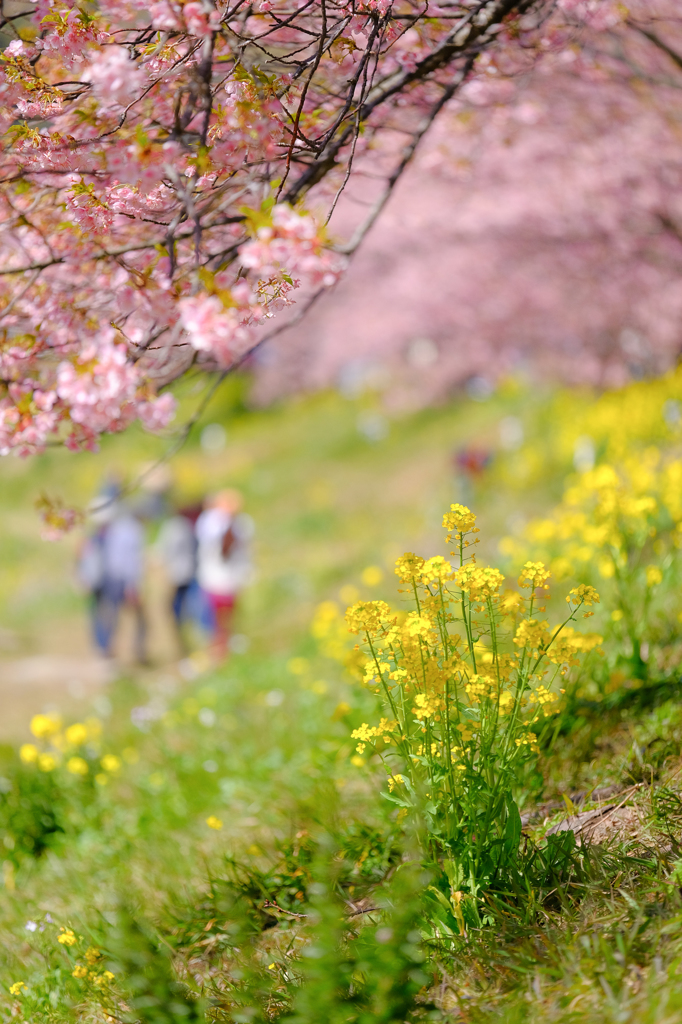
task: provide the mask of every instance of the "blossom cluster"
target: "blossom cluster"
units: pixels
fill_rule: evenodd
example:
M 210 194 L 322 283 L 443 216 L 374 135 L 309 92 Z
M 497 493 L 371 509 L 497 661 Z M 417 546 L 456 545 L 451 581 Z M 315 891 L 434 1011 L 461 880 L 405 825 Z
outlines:
M 120 756 L 111 752 L 101 753 L 102 724 L 97 718 L 89 718 L 82 722 L 76 722 L 64 728 L 60 715 L 52 714 L 37 714 L 31 719 L 30 730 L 38 743 L 25 743 L 20 747 L 19 756 L 23 765 L 34 766 L 41 772 L 49 773 L 63 765 L 69 775 L 84 778 L 94 773 L 95 782 L 100 786 L 106 786 L 111 779 L 120 774 L 124 762 L 134 763 L 138 756 L 134 748 L 126 748 Z
M 397 559 L 396 572 L 401 582 L 412 582 L 419 602 L 417 609 L 406 614 L 392 611 L 385 601 L 359 601 L 347 610 L 346 621 L 350 632 L 364 637 L 367 644 L 364 683 L 385 698 L 394 715 L 374 726 L 365 723 L 351 734 L 358 741 L 357 752 L 361 755 L 370 741 L 401 745 L 410 733 L 409 720 L 394 716 L 397 709 L 408 705 L 420 732 L 432 731 L 439 722 L 438 757 L 446 756 L 447 723 L 458 730 L 457 750 L 462 753 L 468 743 L 481 742 L 493 716 L 495 731 L 505 718 L 514 717 L 518 727 L 529 728 L 535 721 L 558 710 L 558 694 L 542 681 L 549 669 L 562 676 L 579 663 L 580 656 L 598 648 L 603 638 L 596 634 L 582 634 L 568 624 L 578 610 L 600 601 L 597 592 L 587 584 L 573 589 L 567 598 L 570 606 L 568 620 L 553 627 L 533 614 L 533 595 L 527 609 L 522 595 L 509 591 L 499 594 L 504 578 L 497 569 L 463 561 L 456 571 L 440 555 L 428 561 L 410 552 Z M 542 562 L 526 562 L 520 578 L 521 586 L 546 589 L 551 573 Z M 484 640 L 485 634 L 496 637 L 500 624 L 508 619 L 514 626 L 513 651 L 505 651 L 496 643 L 490 648 Z M 446 515 L 445 529 L 465 523 L 468 531 L 476 530 L 474 514 L 458 505 L 455 523 Z M 450 624 L 458 619 L 451 609 L 452 605 L 466 609 L 460 619 L 465 632 L 454 633 Z M 518 719 L 525 708 L 532 708 L 529 719 Z M 486 613 L 479 622 L 473 617 L 482 612 Z
M 32 11 L 4 27 L 13 37 L 0 60 L 0 130 L 5 136 L 0 161 L 0 452 L 39 453 L 51 438 L 75 447 L 94 447 L 100 434 L 121 429 L 137 417 L 150 429 L 163 428 L 173 414 L 173 402 L 161 389 L 193 365 L 229 370 L 266 338 L 269 319 L 297 298 L 304 305 L 338 280 L 345 264 L 344 245 L 333 242 L 324 226 L 349 178 L 384 177 L 390 190 L 395 179 L 395 126 L 427 123 L 441 109 L 443 92 L 453 80 L 471 91 L 477 78 L 490 79 L 494 51 L 517 67 L 534 47 L 564 29 L 560 47 L 568 47 L 592 18 L 591 5 L 555 13 L 550 0 L 539 0 L 557 24 L 519 33 L 514 26 L 526 3 L 494 0 L 475 13 L 467 1 L 447 7 L 447 17 L 430 17 L 412 0 L 400 6 L 375 0 L 349 8 L 345 2 L 314 0 L 289 12 L 278 0 L 233 10 L 221 3 L 168 0 L 104 0 L 88 10 L 67 0 L 37 0 Z
M 349 631 L 361 637 L 365 659 L 364 684 L 377 694 L 385 715 L 375 724 L 364 722 L 350 734 L 357 744 L 352 763 L 360 767 L 368 756 L 382 760 L 388 776 L 387 798 L 399 806 L 398 822 L 414 811 L 416 821 L 426 821 L 429 841 L 462 866 L 463 874 L 480 871 L 481 850 L 498 850 L 510 814 L 511 788 L 523 764 L 538 756 L 545 722 L 560 711 L 563 688 L 559 684 L 584 655 L 599 649 L 602 637 L 577 631 L 572 624 L 581 610 L 600 601 L 597 592 L 588 584 L 572 588 L 566 619 L 552 626 L 536 609 L 538 596 L 543 599 L 552 572 L 540 561 L 526 561 L 518 583 L 531 594 L 500 590 L 505 578 L 497 569 L 478 565 L 461 542 L 458 569 L 439 557 L 428 560 L 409 552 L 397 559 L 396 572 L 402 584 L 408 583 L 415 607 L 408 611 L 393 611 L 385 601 L 358 601 L 345 613 Z M 459 540 L 477 530 L 475 516 L 464 506 L 456 506 L 444 518 L 445 531 L 459 533 Z M 475 894 L 478 881 L 467 883 Z

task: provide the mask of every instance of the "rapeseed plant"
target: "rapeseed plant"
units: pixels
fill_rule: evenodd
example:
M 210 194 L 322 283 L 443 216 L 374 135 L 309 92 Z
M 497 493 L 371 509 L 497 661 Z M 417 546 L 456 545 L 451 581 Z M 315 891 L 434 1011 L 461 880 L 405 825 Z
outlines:
M 529 522 L 521 539 L 505 538 L 501 546 L 506 555 L 517 559 L 529 550 L 549 562 L 559 580 L 572 575 L 578 570 L 589 578 L 597 577 L 607 586 L 609 602 L 613 609 L 610 618 L 609 631 L 619 648 L 621 658 L 636 678 L 646 678 L 650 671 L 648 667 L 652 614 L 658 604 L 659 588 L 667 574 L 671 578 L 679 567 L 679 550 L 682 545 L 682 459 L 668 455 L 650 446 L 643 452 L 632 451 L 619 463 L 604 463 L 569 480 L 561 503 L 546 516 Z
M 543 616 L 551 572 L 540 562 L 526 562 L 518 580 L 520 591 L 503 590 L 504 577 L 497 568 L 478 565 L 473 550 L 478 532 L 475 515 L 463 505 L 453 505 L 443 520 L 448 543 L 454 542 L 455 565 L 438 555 L 427 560 L 410 552 L 397 559 L 396 573 L 413 606 L 409 612 L 395 612 L 383 601 L 356 602 L 346 614 L 349 631 L 361 637 L 365 654 L 364 683 L 379 696 L 385 715 L 375 724 L 364 723 L 352 732 L 360 756 L 370 747 L 380 756 L 388 775 L 387 799 L 399 806 L 398 819 L 416 826 L 425 854 L 446 875 L 451 895 L 447 907 L 457 921 L 481 924 L 482 895 L 491 888 L 507 887 L 517 877 L 521 822 L 515 795 L 526 768 L 539 754 L 538 735 L 546 720 L 559 710 L 561 690 L 555 688 L 582 654 L 599 646 L 601 636 L 577 632 L 572 625 L 582 611 L 600 602 L 595 588 L 583 584 L 569 592 L 567 617 L 552 627 Z

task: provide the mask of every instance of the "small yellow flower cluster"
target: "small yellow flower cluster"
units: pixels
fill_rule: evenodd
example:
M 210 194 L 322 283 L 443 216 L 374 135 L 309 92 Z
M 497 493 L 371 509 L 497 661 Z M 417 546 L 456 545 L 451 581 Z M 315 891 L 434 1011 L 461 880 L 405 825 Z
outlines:
M 210 815 L 206 820 L 206 825 L 210 828 L 217 831 L 221 830 L 223 827 L 223 822 L 219 818 L 214 815 Z
M 480 532 L 476 525 L 476 516 L 467 507 L 460 504 L 451 504 L 450 511 L 443 516 L 443 526 L 448 532 L 446 539 L 446 543 L 450 543 L 453 537 L 458 542 L 462 540 L 466 535 Z
M 395 572 L 401 583 L 412 583 L 420 580 L 425 561 L 422 557 L 410 552 L 406 552 L 396 560 L 395 568 Z
M 80 980 L 87 979 L 98 988 L 108 985 L 115 980 L 115 975 L 108 970 L 100 972 L 92 968 L 102 960 L 102 952 L 94 947 L 89 947 L 84 954 L 85 964 L 81 963 L 77 963 L 72 972 L 72 976 Z
M 68 773 L 78 777 L 88 776 L 91 769 L 92 759 L 96 754 L 102 733 L 102 727 L 99 719 L 93 718 L 71 724 L 62 731 L 62 723 L 59 716 L 38 714 L 33 717 L 30 724 L 31 731 L 36 739 L 49 744 L 49 749 L 42 749 L 34 743 L 25 743 L 20 747 L 19 754 L 22 763 L 28 765 L 35 764 L 42 772 L 53 772 L 62 762 Z M 103 785 L 121 769 L 122 761 L 116 754 L 104 754 L 100 760 L 101 771 L 94 777 L 99 784 Z M 123 753 L 131 764 L 137 759 L 137 753 L 132 748 Z M 75 751 L 85 746 L 84 752 L 91 760 Z
M 101 988 L 109 985 L 115 980 L 115 976 L 110 970 L 100 971 L 94 966 L 100 963 L 103 958 L 101 951 L 94 947 L 88 947 L 84 955 L 84 959 L 87 963 L 77 963 L 72 972 L 72 976 L 80 980 L 88 980 L 97 988 Z
M 405 780 L 401 774 L 393 774 L 388 777 L 388 788 L 391 793 L 396 787 L 404 784 Z
M 539 685 L 534 692 L 533 690 L 529 697 L 529 703 L 538 705 L 546 716 L 556 713 L 558 710 L 559 696 L 545 687 L 544 685 Z
M 510 690 L 505 690 L 500 693 L 498 702 L 500 714 L 503 716 L 511 714 L 514 708 L 515 702 L 515 698 L 513 692 Z
M 32 717 L 30 725 L 31 732 L 34 736 L 41 739 L 47 739 L 59 733 L 61 728 L 61 717 L 57 715 L 52 715 L 39 714 Z
M 528 746 L 534 753 L 540 753 L 540 749 L 537 740 L 537 735 L 531 732 L 527 732 L 523 736 L 515 738 L 515 743 L 517 747 Z
M 547 581 L 550 577 L 551 573 L 542 562 L 537 562 L 527 561 L 524 566 L 519 577 L 518 583 L 521 588 L 528 588 L 533 589 L 543 587 L 546 591 L 548 588 Z
M 682 542 L 682 459 L 651 447 L 643 450 L 624 450 L 617 464 L 603 463 L 571 480 L 564 493 L 563 500 L 548 517 L 533 521 L 526 527 L 523 539 L 505 538 L 500 547 L 506 555 L 516 557 L 527 550 L 529 542 L 536 554 L 550 560 L 555 575 L 560 579 L 574 575 L 583 565 L 588 570 L 593 566 L 603 579 L 620 578 L 619 600 L 645 602 L 645 596 L 637 597 L 640 578 L 649 590 L 658 585 L 658 575 L 667 551 L 673 553 Z M 659 561 L 653 565 L 642 564 L 642 554 L 652 548 Z
M 515 645 L 530 652 L 532 656 L 537 658 L 547 650 L 551 641 L 551 635 L 546 620 L 530 619 L 523 619 L 519 626 L 513 641 Z
M 76 944 L 77 940 L 73 931 L 62 926 L 60 934 L 57 939 L 58 943 L 70 947 Z
M 76 775 L 87 775 L 89 771 L 89 767 L 87 761 L 81 757 L 77 756 L 72 756 L 67 762 L 66 767 L 69 772 Z
M 582 584 L 576 588 L 571 589 L 566 599 L 569 604 L 591 606 L 600 603 L 600 597 L 594 587 L 584 584 Z
M 453 578 L 453 569 L 451 563 L 441 556 L 433 556 L 424 563 L 422 574 L 422 581 L 426 584 L 436 583 L 442 581 L 446 581 Z
M 115 976 L 112 972 L 108 970 L 101 973 L 90 971 L 83 965 L 77 965 L 72 972 L 72 976 L 79 979 L 89 979 L 96 987 L 100 988 L 109 984 L 115 980 Z
M 497 694 L 498 686 L 496 680 L 491 677 L 473 674 L 465 685 L 465 689 L 472 704 L 477 704 L 485 700 L 495 699 Z
M 366 602 L 360 601 L 353 605 L 346 613 L 346 623 L 350 632 L 356 634 L 364 633 L 375 634 L 391 619 L 391 611 L 388 605 L 383 601 L 374 601 Z
M 595 633 L 585 634 L 576 631 L 571 627 L 565 626 L 555 638 L 546 653 L 549 661 L 557 665 L 575 666 L 579 664 L 579 655 L 588 653 L 593 650 L 599 650 L 599 646 L 603 641 L 603 637 Z
M 378 738 L 382 738 L 387 745 L 392 742 L 392 733 L 397 729 L 398 725 L 396 720 L 392 721 L 382 718 L 377 726 L 373 727 L 365 723 L 351 733 L 351 738 L 360 740 L 356 749 L 359 754 L 362 754 L 367 744 Z
M 525 609 L 525 600 L 523 595 L 511 590 L 507 590 L 500 596 L 499 605 L 500 609 L 504 614 L 512 617 L 520 613 L 523 613 Z
M 442 709 L 443 703 L 441 698 L 432 694 L 416 694 L 414 699 L 415 705 L 412 709 L 417 719 L 421 721 L 437 716 Z
M 435 632 L 435 626 L 430 619 L 416 612 L 412 612 L 408 614 L 403 626 L 403 635 L 411 638 L 420 637 L 428 640 Z
M 24 981 L 18 981 L 9 986 L 9 990 L 10 994 L 14 996 L 18 996 L 23 994 L 23 991 L 27 989 L 28 987 Z
M 496 597 L 505 578 L 498 569 L 484 566 L 480 567 L 475 564 L 465 564 L 455 572 L 455 581 L 458 587 L 467 594 L 470 600 L 475 603 L 479 603 L 490 597 Z
M 346 653 L 348 634 L 340 608 L 336 602 L 330 600 L 321 602 L 317 607 L 311 625 L 311 633 L 318 643 L 319 649 L 324 656 L 342 661 Z

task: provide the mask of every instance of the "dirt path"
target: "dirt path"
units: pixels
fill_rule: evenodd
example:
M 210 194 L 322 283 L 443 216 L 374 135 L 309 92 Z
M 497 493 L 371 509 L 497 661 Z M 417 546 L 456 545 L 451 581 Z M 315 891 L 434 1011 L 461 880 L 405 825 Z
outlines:
M 91 714 L 96 710 L 97 698 L 105 695 L 111 672 L 109 667 L 102 659 L 47 655 L 35 655 L 27 657 L 0 661 L 0 705 L 2 712 L 0 719 L 0 741 L 11 741 L 29 736 L 28 724 L 32 715 L 41 711 L 56 711 L 66 716 L 77 716 L 86 710 Z

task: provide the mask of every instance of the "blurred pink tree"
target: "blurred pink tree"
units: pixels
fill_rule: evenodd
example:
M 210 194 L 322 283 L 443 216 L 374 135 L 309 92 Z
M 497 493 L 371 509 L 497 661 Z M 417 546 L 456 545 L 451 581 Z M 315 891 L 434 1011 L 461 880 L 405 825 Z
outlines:
M 480 58 L 478 78 L 465 85 L 434 126 L 412 167 L 398 185 L 383 217 L 337 288 L 320 302 L 303 325 L 278 337 L 259 364 L 258 394 L 263 401 L 286 389 L 323 386 L 341 379 L 352 388 L 374 383 L 387 388 L 387 401 L 405 406 L 427 404 L 468 379 L 482 378 L 481 384 L 518 371 L 600 386 L 616 386 L 628 378 L 657 373 L 674 364 L 682 349 L 682 19 L 674 3 L 645 3 L 616 23 L 589 26 L 524 69 L 517 58 L 509 73 L 509 51 Z M 345 217 L 352 218 L 352 200 L 363 198 L 357 185 L 347 190 Z
M 459 332 L 450 368 L 438 367 L 439 387 L 478 369 L 501 373 L 522 355 L 559 351 L 568 365 L 583 348 L 605 380 L 632 358 L 653 365 L 671 356 L 680 221 L 677 202 L 680 62 L 674 2 L 642 0 L 629 11 L 609 0 L 444 0 L 432 6 L 411 0 L 255 0 L 188 0 L 103 0 L 94 8 L 74 0 L 33 0 L 0 21 L 7 38 L 0 74 L 0 112 L 4 134 L 0 173 L 0 451 L 39 452 L 51 437 L 73 447 L 93 447 L 102 432 L 121 429 L 138 416 L 151 430 L 166 425 L 173 414 L 173 398 L 160 390 L 194 364 L 228 370 L 269 337 L 269 320 L 298 294 L 295 319 L 341 272 L 383 209 L 430 126 L 434 135 L 411 186 L 429 194 L 435 180 L 444 200 L 424 197 L 427 213 L 457 244 L 434 246 L 439 274 L 413 264 L 399 287 L 402 301 L 411 303 L 424 335 L 436 310 L 456 309 Z M 325 378 L 353 352 L 332 308 L 326 315 L 330 337 L 314 347 L 300 335 L 295 346 L 308 381 Z M 429 237 L 422 223 L 388 226 L 415 254 Z M 381 346 L 375 303 L 358 337 L 364 350 Z M 618 264 L 607 289 L 592 271 L 607 262 Z M 383 347 L 405 344 L 399 331 L 388 326 Z M 637 317 L 655 323 L 645 342 Z M 422 365 L 432 341 L 422 338 Z

